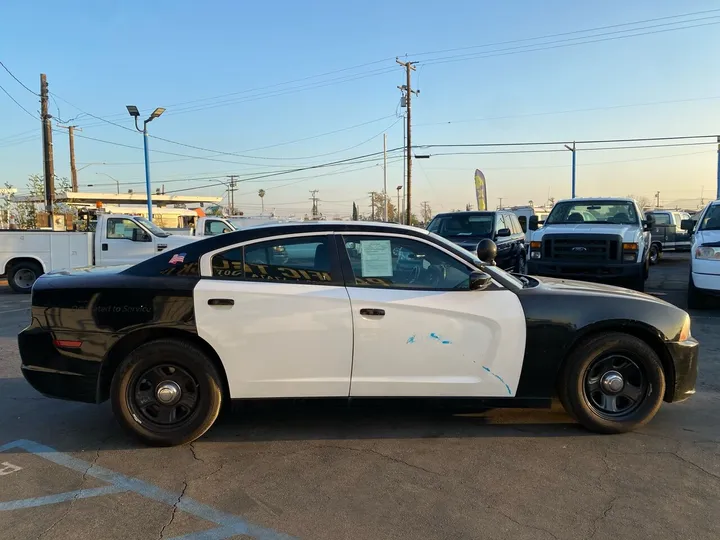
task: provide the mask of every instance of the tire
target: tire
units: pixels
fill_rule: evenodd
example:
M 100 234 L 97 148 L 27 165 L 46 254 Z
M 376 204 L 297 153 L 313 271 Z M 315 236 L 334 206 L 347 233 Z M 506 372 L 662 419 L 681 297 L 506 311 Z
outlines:
M 706 309 L 708 304 L 706 295 L 701 292 L 700 290 L 695 287 L 691 272 L 689 277 L 687 297 L 688 297 L 688 308 L 701 310 L 702 309 Z
M 24 262 L 24 261 L 12 265 L 8 274 L 8 283 L 12 290 L 17 293 L 30 294 L 33 286 L 35 282 L 43 273 L 42 267 L 38 263 L 30 261 Z
M 527 262 L 526 253 L 523 251 L 521 251 L 518 256 L 515 265 L 514 269 L 514 273 L 521 274 L 527 274 Z
M 661 256 L 661 250 L 659 244 L 652 244 L 650 248 L 649 257 L 650 264 L 653 265 L 657 264 L 660 260 Z
M 114 414 L 122 427 L 145 443 L 154 446 L 173 446 L 189 443 L 203 435 L 215 422 L 222 404 L 222 383 L 215 366 L 201 350 L 189 343 L 173 339 L 159 339 L 139 346 L 124 359 L 113 377 L 111 387 L 111 401 Z M 168 405 L 162 403 L 156 391 L 160 384 L 173 385 L 180 391 L 174 403 Z
M 579 344 L 571 353 L 560 372 L 558 383 L 558 393 L 561 402 L 569 414 L 588 430 L 606 434 L 629 432 L 649 422 L 655 415 L 662 404 L 666 384 L 661 362 L 654 350 L 644 341 L 628 334 L 612 332 L 588 338 Z M 603 381 L 610 385 L 615 374 L 619 374 L 623 382 L 622 389 L 610 391 Z

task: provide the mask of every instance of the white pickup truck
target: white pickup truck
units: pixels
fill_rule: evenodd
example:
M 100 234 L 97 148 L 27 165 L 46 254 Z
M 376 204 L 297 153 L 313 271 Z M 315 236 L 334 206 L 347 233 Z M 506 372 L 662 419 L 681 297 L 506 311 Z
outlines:
M 649 256 L 651 241 L 652 215 L 645 221 L 636 202 L 628 198 L 577 198 L 557 202 L 544 222 L 543 228 L 539 229 L 537 216 L 530 216 L 529 227 L 533 231 L 528 260 L 528 273 L 543 276 L 572 279 L 607 282 L 643 291 L 649 272 Z
M 116 214 L 98 214 L 94 232 L 61 232 L 37 230 L 0 230 L 0 275 L 6 275 L 10 286 L 16 292 L 29 293 L 36 279 L 41 275 L 52 270 L 92 266 L 109 266 L 137 263 L 167 249 L 173 249 L 200 238 L 192 236 L 172 235 L 142 217 Z

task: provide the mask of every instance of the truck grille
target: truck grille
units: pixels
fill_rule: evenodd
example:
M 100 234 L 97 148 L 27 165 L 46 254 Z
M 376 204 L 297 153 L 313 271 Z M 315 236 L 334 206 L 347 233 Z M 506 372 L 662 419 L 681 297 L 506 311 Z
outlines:
M 590 262 L 620 261 L 621 237 L 613 235 L 588 235 L 569 234 L 565 235 L 547 235 L 543 237 L 542 258 L 546 260 Z

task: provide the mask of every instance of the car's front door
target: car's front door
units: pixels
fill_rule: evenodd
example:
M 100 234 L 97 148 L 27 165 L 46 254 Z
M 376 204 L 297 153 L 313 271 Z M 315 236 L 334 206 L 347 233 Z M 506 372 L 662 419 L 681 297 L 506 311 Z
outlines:
M 349 393 L 353 341 L 352 316 L 349 297 L 342 280 L 335 244 L 326 232 L 296 236 L 277 237 L 225 248 L 204 255 L 201 261 L 202 278 L 194 290 L 195 316 L 199 336 L 209 343 L 220 357 L 226 372 L 231 398 L 292 397 L 347 397 Z
M 96 245 L 96 265 L 111 265 L 134 264 L 144 260 L 156 254 L 156 248 L 151 234 L 140 226 L 136 221 L 128 218 L 107 217 L 105 235 L 99 239 L 99 252 Z M 97 236 L 103 233 L 99 230 Z
M 351 396 L 514 396 L 521 371 L 525 345 L 526 325 L 522 308 L 516 294 L 495 284 L 483 291 L 469 291 L 470 265 L 432 242 L 402 235 L 365 233 L 338 236 L 338 250 L 343 261 L 343 269 L 352 306 L 354 326 L 354 345 Z

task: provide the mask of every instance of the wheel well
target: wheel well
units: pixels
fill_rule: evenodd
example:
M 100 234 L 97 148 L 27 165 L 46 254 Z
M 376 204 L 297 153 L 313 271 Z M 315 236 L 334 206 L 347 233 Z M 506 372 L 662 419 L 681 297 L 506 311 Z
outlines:
M 558 369 L 557 376 L 559 377 L 563 370 L 564 365 L 569 359 L 572 354 L 581 344 L 589 339 L 603 334 L 612 333 L 622 333 L 633 336 L 643 341 L 652 348 L 661 360 L 662 367 L 666 382 L 666 388 L 664 398 L 665 401 L 670 401 L 675 387 L 675 374 L 674 365 L 671 357 L 661 337 L 650 329 L 640 325 L 621 323 L 614 324 L 591 328 L 578 337 L 568 349 Z
M 0 274 L 8 274 L 12 269 L 12 267 L 17 265 L 20 263 L 31 263 L 39 265 L 42 271 L 42 272 L 46 272 L 43 264 L 40 260 L 33 257 L 17 257 L 6 261 L 4 269 L 0 270 Z
M 221 360 L 213 348 L 204 340 L 196 334 L 183 330 L 168 328 L 152 328 L 138 330 L 123 337 L 110 349 L 102 364 L 98 380 L 97 399 L 98 403 L 105 401 L 109 398 L 110 389 L 113 377 L 122 361 L 134 350 L 142 344 L 159 339 L 167 338 L 181 340 L 191 344 L 202 350 L 213 363 L 221 378 L 223 397 L 224 402 L 229 402 L 230 395 L 226 372 Z

